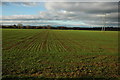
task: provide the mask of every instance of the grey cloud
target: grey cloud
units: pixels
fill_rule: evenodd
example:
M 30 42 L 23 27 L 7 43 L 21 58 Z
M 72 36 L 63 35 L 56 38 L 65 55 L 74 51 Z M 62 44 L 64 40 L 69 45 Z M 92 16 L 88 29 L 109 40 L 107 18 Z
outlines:
M 109 12 L 116 12 L 118 10 L 117 6 L 118 8 L 118 3 L 116 2 L 61 2 L 57 3 L 56 1 L 56 3 L 54 2 L 52 3 L 47 3 L 45 4 L 47 9 L 50 10 L 63 10 L 70 11 L 79 12 L 80 11 L 81 12 L 94 13 Z
M 98 0 L 100 1 L 96 0 L 1 0 L 4 2 L 118 2 L 120 0 Z
M 99 15 L 104 15 L 105 13 L 108 14 L 110 14 L 106 16 L 106 17 L 109 23 L 110 21 L 113 22 L 117 22 L 118 14 L 118 3 L 116 2 L 90 2 L 92 3 L 88 2 L 61 2 L 59 3 L 46 3 L 46 8 L 50 11 L 51 11 L 55 12 L 56 10 L 56 13 L 54 13 L 52 14 L 56 14 L 58 10 L 59 11 L 62 10 L 63 10 L 67 12 L 65 16 L 65 14 L 58 14 L 59 16 L 66 17 L 66 19 L 71 18 L 72 21 L 72 19 L 75 20 L 80 20 L 85 22 L 86 21 L 90 22 L 91 21 L 95 21 L 95 23 L 93 24 L 98 24 L 96 21 L 104 21 L 101 19 L 105 17 L 103 16 L 104 17 L 100 16 L 96 16 Z M 72 12 L 73 12 L 72 17 L 69 17 L 71 16 L 67 13 Z
M 45 6 L 48 11 L 40 11 L 39 15 L 19 15 L 7 16 L 3 16 L 3 19 L 10 19 L 8 20 L 12 19 L 21 20 L 19 19 L 24 20 L 26 19 L 31 20 L 35 20 L 39 19 L 44 20 L 67 20 L 65 21 L 72 20 L 73 22 L 76 21 L 80 21 L 84 22 L 87 26 L 90 25 L 102 26 L 104 23 L 103 24 L 104 13 L 110 14 L 106 16 L 106 20 L 108 20 L 105 22 L 108 22 L 107 25 L 117 25 L 118 14 L 117 10 L 118 12 L 118 6 L 116 2 L 90 2 L 92 3 L 88 2 L 59 2 L 55 3 L 57 2 L 53 2 L 47 3 L 46 1 Z M 37 5 L 36 3 L 16 3 L 19 4 L 30 5 L 30 6 L 34 4 Z M 103 15 L 101 16 L 98 15 Z

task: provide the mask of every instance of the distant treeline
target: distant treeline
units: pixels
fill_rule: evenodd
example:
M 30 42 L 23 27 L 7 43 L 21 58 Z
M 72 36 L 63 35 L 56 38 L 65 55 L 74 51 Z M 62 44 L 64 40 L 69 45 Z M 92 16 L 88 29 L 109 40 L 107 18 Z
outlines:
M 102 27 L 67 27 L 61 26 L 55 27 L 51 26 L 47 25 L 49 26 L 23 26 L 19 25 L 21 26 L 15 25 L 9 25 L 5 26 L 7 25 L 2 25 L 2 28 L 9 28 L 22 29 L 55 29 L 68 30 L 102 30 Z M 120 27 L 104 27 L 104 30 L 107 31 L 120 31 Z

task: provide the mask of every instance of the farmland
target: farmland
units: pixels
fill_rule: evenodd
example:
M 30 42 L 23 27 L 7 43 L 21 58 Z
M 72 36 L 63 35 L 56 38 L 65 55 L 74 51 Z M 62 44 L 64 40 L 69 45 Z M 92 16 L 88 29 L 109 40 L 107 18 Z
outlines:
M 87 77 L 118 77 L 118 32 L 116 31 L 99 31 L 69 30 L 65 30 L 35 29 L 3 29 L 2 32 L 2 71 L 3 77 L 10 76 L 29 77 L 27 76 L 34 77 L 57 78 L 77 78 L 89 76 Z

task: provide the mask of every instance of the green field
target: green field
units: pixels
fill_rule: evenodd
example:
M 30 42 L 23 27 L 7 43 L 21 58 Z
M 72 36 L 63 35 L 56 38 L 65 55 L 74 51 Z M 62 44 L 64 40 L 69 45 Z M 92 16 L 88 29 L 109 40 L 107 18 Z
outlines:
M 118 77 L 118 54 L 118 32 L 116 31 L 94 31 L 74 30 L 59 30 L 39 29 L 3 29 L 2 32 L 2 50 L 3 48 L 2 55 L 2 67 L 3 77 L 9 76 L 26 77 L 30 76 L 31 77 L 36 77 L 55 78 L 70 78 L 91 77 Z

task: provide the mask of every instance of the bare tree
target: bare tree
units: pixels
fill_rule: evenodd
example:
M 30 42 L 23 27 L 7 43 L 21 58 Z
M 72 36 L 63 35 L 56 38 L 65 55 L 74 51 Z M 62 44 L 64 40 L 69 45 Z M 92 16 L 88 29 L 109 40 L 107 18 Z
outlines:
M 29 29 L 30 27 L 30 25 L 28 25 L 27 24 L 26 29 Z
M 51 29 L 51 26 L 49 25 L 47 25 L 47 29 Z
M 19 29 L 22 29 L 23 25 L 24 24 L 18 23 L 18 25 L 17 25 Z

